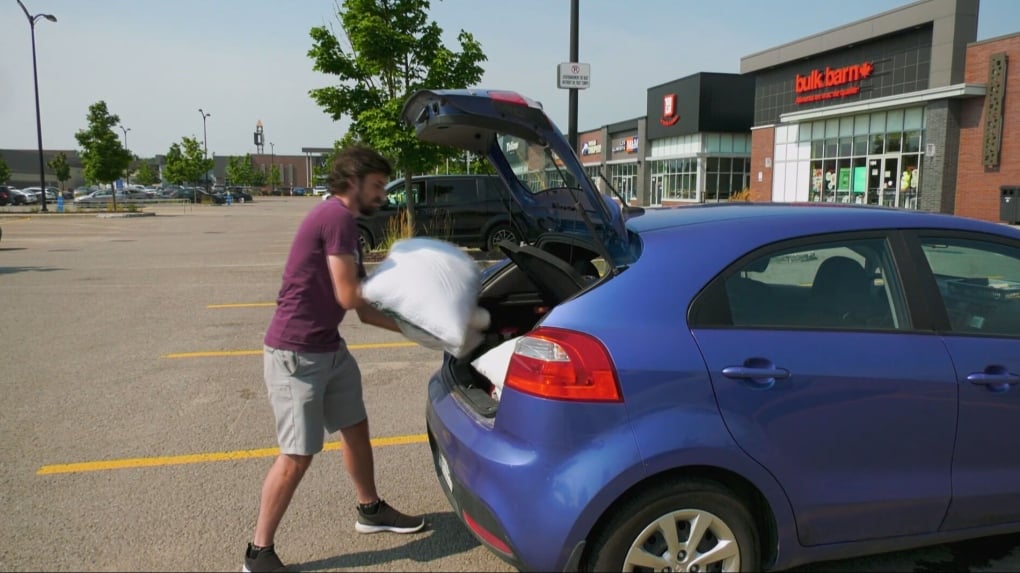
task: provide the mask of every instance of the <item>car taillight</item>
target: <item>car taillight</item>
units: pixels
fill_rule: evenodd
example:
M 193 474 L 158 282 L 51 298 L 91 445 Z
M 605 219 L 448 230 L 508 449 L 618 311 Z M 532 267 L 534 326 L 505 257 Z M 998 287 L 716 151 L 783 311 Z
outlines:
M 508 103 L 526 106 L 529 105 L 528 101 L 518 93 L 510 91 L 488 91 L 488 95 L 491 100 L 498 102 Z
M 511 358 L 504 386 L 529 394 L 552 399 L 578 401 L 614 402 L 622 401 L 617 375 L 608 351 L 599 340 L 587 334 L 561 329 L 541 327 L 519 339 L 514 353 Z

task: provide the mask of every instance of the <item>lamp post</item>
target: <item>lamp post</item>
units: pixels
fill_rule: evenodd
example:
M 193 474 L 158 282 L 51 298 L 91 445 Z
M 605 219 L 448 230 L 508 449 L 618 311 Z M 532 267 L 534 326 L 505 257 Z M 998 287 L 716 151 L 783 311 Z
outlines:
M 272 187 L 269 193 L 273 194 L 277 189 L 278 184 L 273 177 L 275 165 L 275 147 L 273 142 L 268 142 L 271 147 L 271 168 L 269 173 L 270 181 Z
M 50 14 L 39 14 L 31 15 L 21 0 L 17 0 L 30 24 L 32 43 L 33 73 L 35 92 L 35 99 L 39 164 L 41 187 L 40 185 L 42 199 L 41 208 L 41 212 L 47 212 L 46 189 L 41 124 L 41 119 L 37 71 L 36 56 L 35 33 L 35 24 L 41 17 L 52 22 L 56 22 L 57 18 Z
M 200 107 L 198 110 L 202 116 L 203 124 L 203 159 L 206 159 L 208 155 L 207 142 L 207 138 L 206 119 L 211 116 L 211 113 L 204 112 Z M 204 176 L 206 191 L 207 195 L 209 192 L 209 187 L 208 170 L 206 170 Z
M 122 126 L 119 126 L 122 131 L 124 135 L 124 149 L 130 153 L 128 146 L 127 132 L 132 130 L 121 125 Z M 130 162 L 128 168 L 126 172 L 126 185 L 130 185 Z

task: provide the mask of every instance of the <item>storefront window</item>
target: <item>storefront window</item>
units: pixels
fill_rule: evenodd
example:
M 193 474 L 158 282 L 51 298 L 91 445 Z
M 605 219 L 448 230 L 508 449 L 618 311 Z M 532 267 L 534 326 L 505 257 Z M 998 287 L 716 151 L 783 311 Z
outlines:
M 904 134 L 903 145 L 903 152 L 908 153 L 916 153 L 920 151 L 921 135 L 920 131 L 909 131 Z
M 709 157 L 706 162 L 706 173 L 705 202 L 713 202 L 729 200 L 731 196 L 744 190 L 749 184 L 750 158 L 728 157 L 715 158 Z
M 612 185 L 620 195 L 631 201 L 636 199 L 637 181 L 637 166 L 636 162 L 627 163 L 609 164 L 606 169 L 606 175 Z
M 898 132 L 892 132 L 887 134 L 886 139 L 886 153 L 892 153 L 901 151 L 901 140 L 902 134 Z
M 799 125 L 800 133 L 810 133 L 810 139 L 801 140 L 806 144 L 810 140 L 810 158 L 807 162 L 808 181 L 805 195 L 809 201 L 882 204 L 917 209 L 924 134 L 923 130 L 924 114 L 923 108 L 918 107 L 816 121 Z M 785 153 L 787 146 L 777 144 L 775 154 L 776 162 L 786 164 L 785 170 L 798 169 L 801 174 L 805 172 L 796 166 L 804 162 L 803 158 Z M 797 184 L 804 194 L 804 181 Z
M 871 154 L 880 154 L 884 153 L 885 133 L 875 134 L 871 136 Z

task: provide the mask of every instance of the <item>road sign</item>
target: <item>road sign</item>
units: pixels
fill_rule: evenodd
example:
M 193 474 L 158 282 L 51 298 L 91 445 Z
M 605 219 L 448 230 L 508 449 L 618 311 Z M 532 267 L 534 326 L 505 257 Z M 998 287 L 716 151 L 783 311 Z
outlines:
M 590 64 L 586 63 L 566 62 L 558 65 L 558 72 L 557 76 L 559 89 L 587 89 L 590 84 Z

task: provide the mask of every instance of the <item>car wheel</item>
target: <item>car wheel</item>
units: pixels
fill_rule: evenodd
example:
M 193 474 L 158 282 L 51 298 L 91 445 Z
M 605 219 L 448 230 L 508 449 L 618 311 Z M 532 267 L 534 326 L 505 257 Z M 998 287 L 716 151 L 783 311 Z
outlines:
M 515 244 L 520 242 L 513 228 L 505 224 L 496 224 L 489 232 L 486 242 L 487 251 L 493 251 L 498 249 L 498 243 L 505 241 Z
M 371 237 L 367 230 L 363 228 L 359 227 L 358 230 L 358 239 L 359 243 L 362 253 L 365 253 L 371 250 L 372 246 L 372 242 Z
M 758 537 L 751 514 L 733 492 L 713 482 L 700 480 L 679 480 L 651 489 L 631 499 L 618 509 L 595 540 L 587 562 L 589 570 L 598 571 L 755 571 L 760 570 Z

